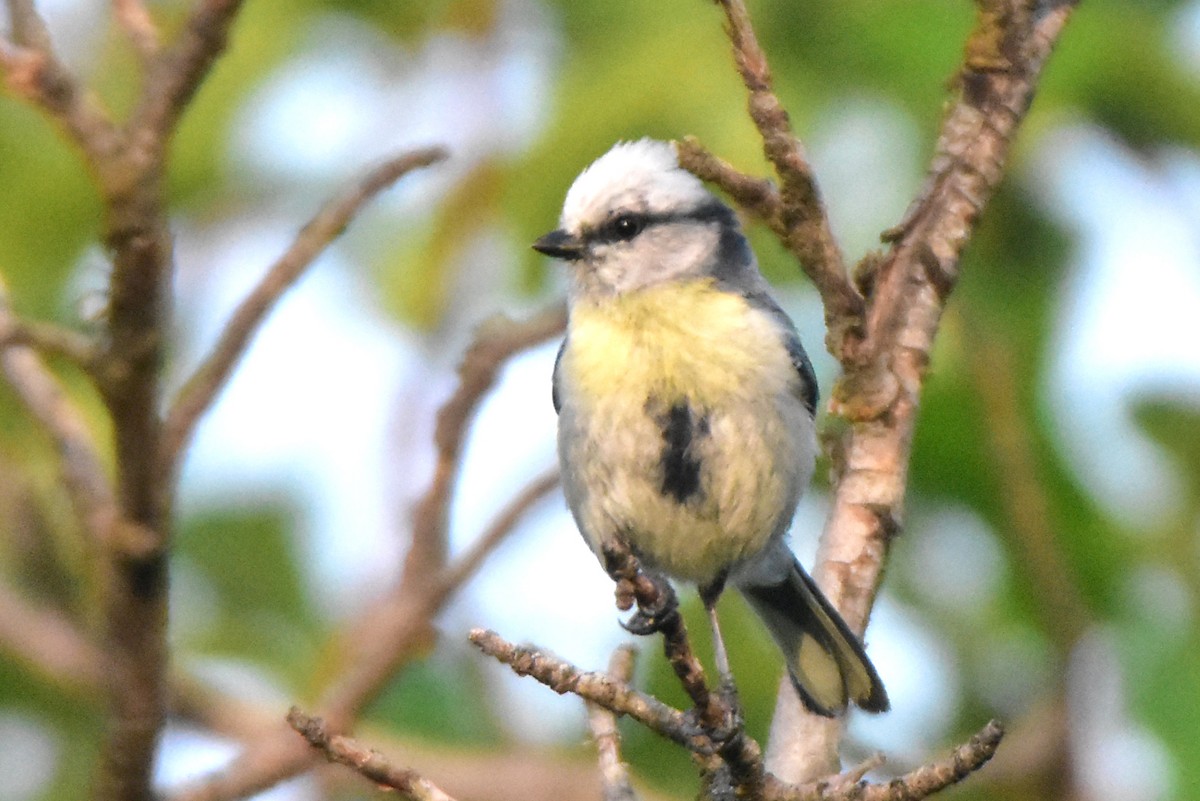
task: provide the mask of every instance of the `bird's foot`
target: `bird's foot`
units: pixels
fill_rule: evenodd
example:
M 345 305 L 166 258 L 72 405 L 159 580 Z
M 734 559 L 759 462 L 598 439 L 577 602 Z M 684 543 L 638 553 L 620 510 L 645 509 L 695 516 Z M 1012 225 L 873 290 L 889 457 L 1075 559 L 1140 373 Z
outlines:
M 720 682 L 716 690 L 716 694 L 727 707 L 732 710 L 740 710 L 740 700 L 737 688 L 734 682 L 732 674 L 725 674 L 720 677 Z
M 665 580 L 658 577 L 651 577 L 643 574 L 642 578 L 653 582 L 658 591 L 651 594 L 654 602 L 648 604 L 643 600 L 639 601 L 638 610 L 626 621 L 621 622 L 622 627 L 635 635 L 644 636 L 658 633 L 670 615 L 677 613 L 678 601 L 675 594 Z M 640 598 L 645 598 L 644 594 L 639 593 Z
M 711 743 L 711 753 L 717 752 L 743 731 L 744 723 L 740 707 L 737 703 L 736 693 L 732 696 L 726 696 L 723 689 L 719 695 L 720 701 L 707 709 L 693 708 L 684 712 L 681 732 L 691 740 L 703 739 Z

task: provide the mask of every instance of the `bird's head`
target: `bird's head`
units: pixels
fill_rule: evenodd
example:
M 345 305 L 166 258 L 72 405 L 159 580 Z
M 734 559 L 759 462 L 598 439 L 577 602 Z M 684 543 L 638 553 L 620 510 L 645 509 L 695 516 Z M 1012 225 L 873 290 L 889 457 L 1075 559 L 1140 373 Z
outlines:
M 532 247 L 545 254 L 566 261 L 571 268 L 575 298 L 618 295 L 667 282 L 733 274 L 754 263 L 733 211 L 705 188 L 698 178 L 680 167 L 673 144 L 644 138 L 634 142 L 620 142 L 580 173 L 566 195 L 559 228 L 538 239 Z

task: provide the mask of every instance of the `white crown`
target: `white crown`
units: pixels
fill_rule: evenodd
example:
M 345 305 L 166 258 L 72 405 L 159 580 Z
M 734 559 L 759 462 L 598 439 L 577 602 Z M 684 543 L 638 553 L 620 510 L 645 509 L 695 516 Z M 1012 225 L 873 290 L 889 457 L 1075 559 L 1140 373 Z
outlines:
M 573 183 L 565 198 L 561 223 L 564 229 L 576 231 L 585 224 L 599 224 L 612 210 L 629 207 L 656 213 L 666 213 L 693 208 L 711 196 L 698 179 L 678 165 L 676 150 L 672 143 L 645 138 L 634 142 L 619 142 L 584 170 Z

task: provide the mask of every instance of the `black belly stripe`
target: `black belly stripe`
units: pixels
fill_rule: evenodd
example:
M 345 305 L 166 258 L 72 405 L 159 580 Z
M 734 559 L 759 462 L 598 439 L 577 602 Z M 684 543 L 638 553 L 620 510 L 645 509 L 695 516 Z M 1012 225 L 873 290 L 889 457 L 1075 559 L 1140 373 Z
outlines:
M 695 441 L 708 433 L 707 419 L 703 416 L 696 417 L 687 401 L 675 403 L 659 421 L 662 430 L 663 448 L 661 459 L 662 479 L 661 492 L 682 504 L 701 494 L 700 479 L 701 464 L 695 453 Z

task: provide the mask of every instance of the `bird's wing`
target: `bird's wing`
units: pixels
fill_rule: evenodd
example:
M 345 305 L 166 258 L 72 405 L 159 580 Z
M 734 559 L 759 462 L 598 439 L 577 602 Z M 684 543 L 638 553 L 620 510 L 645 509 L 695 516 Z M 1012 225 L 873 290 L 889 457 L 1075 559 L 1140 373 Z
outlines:
M 565 337 L 556 355 L 552 375 L 552 386 L 551 391 L 553 407 L 556 413 L 561 412 L 561 397 L 559 388 L 560 376 L 560 365 L 567 342 Z
M 792 321 L 784 311 L 766 291 L 754 291 L 745 294 L 747 301 L 753 306 L 772 316 L 779 326 L 793 366 L 798 376 L 796 395 L 802 402 L 811 415 L 815 418 L 819 399 L 819 391 L 814 370 Z

